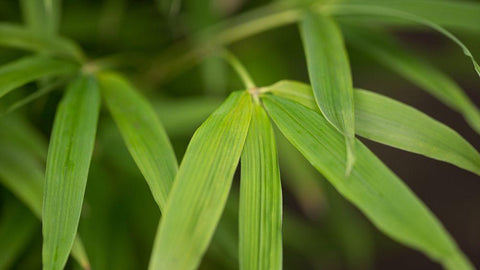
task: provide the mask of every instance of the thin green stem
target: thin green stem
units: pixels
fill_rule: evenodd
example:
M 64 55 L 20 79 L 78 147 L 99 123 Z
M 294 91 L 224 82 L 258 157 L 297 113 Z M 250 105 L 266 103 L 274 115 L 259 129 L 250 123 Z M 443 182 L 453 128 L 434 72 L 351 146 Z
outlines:
M 231 66 L 236 72 L 242 81 L 244 85 L 247 89 L 251 89 L 256 88 L 256 86 L 248 71 L 247 71 L 245 67 L 236 56 L 227 50 L 224 50 L 222 54 L 221 55 Z

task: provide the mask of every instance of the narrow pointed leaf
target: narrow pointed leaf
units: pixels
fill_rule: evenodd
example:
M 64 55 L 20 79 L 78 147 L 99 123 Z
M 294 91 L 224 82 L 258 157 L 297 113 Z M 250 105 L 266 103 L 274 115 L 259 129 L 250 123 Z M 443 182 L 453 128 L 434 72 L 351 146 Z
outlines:
M 454 270 L 473 269 L 471 264 L 458 248 L 452 239 L 440 223 L 428 209 L 395 174 L 391 171 L 367 148 L 360 141 L 356 140 L 356 163 L 348 179 L 344 174 L 344 166 L 346 154 L 342 135 L 330 125 L 321 114 L 295 102 L 269 94 L 263 100 L 268 112 L 284 135 L 310 162 L 317 170 L 321 172 L 340 193 L 354 204 L 383 232 L 394 239 L 410 247 L 423 252 L 431 258 L 444 265 L 446 269 Z
M 195 133 L 188 147 L 178 172 L 168 200 L 166 211 L 160 223 L 156 237 L 149 269 L 189 270 L 197 267 L 211 239 L 224 207 L 230 188 L 233 176 L 238 163 L 247 133 L 252 112 L 252 107 L 250 96 L 245 92 L 236 92 L 231 95 L 220 108 L 215 111 L 202 125 Z
M 148 102 L 141 96 L 120 76 L 113 73 L 104 73 L 99 76 L 100 83 L 103 95 L 107 105 L 114 119 L 133 158 L 144 176 L 157 203 L 162 210 L 165 208 L 167 198 L 177 171 L 177 161 L 172 147 L 166 133 L 155 112 Z
M 69 86 L 58 108 L 55 119 L 48 152 L 43 205 L 43 269 L 60 269 L 64 267 L 73 244 L 77 229 L 81 211 L 90 162 L 93 150 L 100 105 L 100 94 L 95 78 L 85 75 L 72 82 Z
M 347 40 L 351 41 L 351 45 L 359 49 L 376 60 L 380 63 L 398 73 L 406 78 L 440 100 L 448 106 L 462 114 L 471 127 L 480 133 L 480 111 L 457 84 L 445 74 L 434 66 L 425 61 L 420 57 L 399 46 L 393 38 L 384 33 L 374 31 L 365 29 L 348 27 L 345 32 Z
M 43 77 L 71 74 L 78 70 L 79 67 L 70 61 L 50 58 L 43 56 L 29 56 L 7 64 L 0 67 L 0 98 L 12 90 L 27 83 Z
M 307 13 L 301 21 L 300 26 L 307 62 L 309 76 L 314 92 L 315 99 L 321 111 L 328 121 L 332 123 L 337 129 L 345 135 L 347 148 L 347 174 L 353 165 L 354 161 L 354 113 L 353 88 L 348 57 L 340 30 L 336 24 L 331 18 L 316 14 L 311 13 Z
M 366 90 L 355 90 L 355 101 L 356 133 L 361 136 L 390 146 L 450 163 L 456 166 L 480 175 L 480 155 L 477 150 L 456 132 L 447 126 L 410 106 L 381 95 Z M 311 88 L 306 84 L 290 81 L 282 81 L 272 86 L 272 93 L 295 101 L 311 109 L 316 109 Z
M 250 127 L 241 159 L 240 206 L 239 212 L 240 254 L 240 269 L 248 270 L 275 269 L 282 269 L 282 195 L 275 139 L 270 120 L 261 106 L 255 105 Z
M 0 46 L 8 47 L 50 54 L 51 55 L 55 55 L 69 57 L 77 60 L 81 60 L 84 58 L 83 53 L 80 48 L 76 44 L 69 40 L 61 37 L 55 36 L 56 37 L 45 36 L 19 25 L 8 23 L 0 23 Z
M 60 17 L 60 8 L 61 0 L 22 0 L 20 1 L 25 22 L 31 30 L 41 33 L 45 35 L 53 35 L 57 34 Z
M 11 269 L 12 265 L 18 258 L 26 247 L 29 241 L 33 236 L 36 226 L 39 226 L 39 222 L 35 218 L 29 211 L 19 203 L 11 201 L 13 202 L 8 202 L 3 206 L 4 210 L 0 218 L 0 269 L 2 270 Z
M 3 125 L 6 119 L 9 119 L 8 123 L 9 129 L 1 129 L 0 136 L 0 183 L 8 189 L 28 207 L 39 220 L 41 220 L 42 212 L 42 201 L 44 186 L 44 157 L 46 157 L 46 145 L 32 128 L 22 122 L 20 118 L 14 117 L 7 118 L 3 117 L 0 122 Z M 76 237 L 72 251 L 72 255 L 84 269 L 89 269 L 89 261 L 80 238 Z M 42 157 L 41 163 L 36 158 L 36 156 Z M 44 149 L 44 153 L 38 152 Z
M 382 16 L 396 18 L 416 23 L 428 27 L 433 30 L 434 30 L 443 35 L 455 43 L 470 60 L 478 76 L 480 76 L 480 66 L 467 46 L 453 34 L 443 27 L 433 21 L 429 20 L 424 17 L 418 16 L 417 15 L 399 10 L 372 5 L 344 4 L 336 4 L 329 10 L 332 14 L 339 15 L 365 15 Z

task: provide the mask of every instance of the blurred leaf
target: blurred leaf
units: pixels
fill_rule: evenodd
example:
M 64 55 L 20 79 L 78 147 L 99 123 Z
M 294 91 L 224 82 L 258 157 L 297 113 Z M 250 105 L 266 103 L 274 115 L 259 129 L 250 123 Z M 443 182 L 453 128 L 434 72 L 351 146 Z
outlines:
M 365 138 L 407 151 L 419 154 L 435 159 L 447 162 L 474 173 L 480 175 L 480 153 L 456 132 L 447 126 L 412 107 L 384 96 L 363 90 L 355 90 L 355 103 L 356 133 Z M 311 109 L 316 110 L 312 90 L 307 84 L 290 81 L 282 81 L 270 87 L 271 91 L 276 95 L 291 99 Z
M 8 201 L 4 206 L 4 210 L 1 217 L 0 222 L 0 269 L 4 270 L 9 269 L 25 248 L 32 237 L 36 227 L 40 224 L 31 213 L 19 203 L 12 201 Z
M 390 171 L 383 163 L 358 140 L 356 142 L 356 150 L 357 160 L 349 178 L 344 175 L 344 170 L 346 154 L 342 135 L 334 129 L 322 115 L 299 104 L 286 99 L 270 95 L 266 95 L 263 100 L 268 112 L 284 135 L 312 164 L 316 169 L 320 171 L 341 194 L 359 208 L 380 230 L 396 240 L 410 247 L 421 251 L 451 270 L 474 269 L 468 260 L 462 253 L 440 223 L 426 207 L 395 174 Z
M 385 33 L 377 32 L 371 29 L 365 29 L 348 27 L 346 33 L 347 41 L 351 41 L 351 45 L 361 50 L 385 66 L 397 72 L 404 77 L 425 90 L 455 110 L 461 113 L 473 129 L 480 133 L 480 111 L 456 83 L 441 71 L 418 56 L 411 53 L 397 45 L 395 40 Z
M 346 171 L 348 175 L 352 168 L 354 163 L 354 130 L 355 132 L 354 119 L 353 88 L 348 58 L 341 33 L 336 24 L 332 19 L 318 14 L 307 13 L 302 19 L 300 23 L 300 28 L 305 50 L 309 76 L 314 92 L 315 99 L 321 111 L 328 121 L 334 125 L 339 131 L 345 135 L 347 150 L 347 156 Z
M 60 269 L 64 267 L 73 244 L 79 222 L 90 162 L 93 150 L 100 105 L 100 95 L 95 78 L 87 75 L 77 79 L 70 84 L 58 108 L 55 119 L 48 152 L 44 194 L 43 215 L 43 234 L 44 238 L 43 249 L 43 269 Z
M 371 6 L 385 7 L 413 14 L 417 16 L 425 18 L 443 26 L 476 31 L 480 30 L 480 8 L 480 3 L 473 1 L 441 0 L 391 0 L 387 1 L 383 0 L 348 0 L 347 3 L 364 4 Z
M 468 47 L 449 31 L 438 24 L 424 17 L 390 8 L 385 8 L 380 6 L 370 5 L 347 4 L 336 4 L 330 8 L 329 12 L 336 15 L 365 15 L 382 16 L 402 19 L 413 22 L 417 24 L 425 26 L 443 35 L 455 43 L 471 61 L 478 76 L 480 76 L 480 67 Z
M 270 120 L 261 105 L 255 105 L 251 122 L 241 159 L 239 226 L 240 240 L 239 244 L 241 269 L 282 269 L 282 193 L 275 140 Z
M 10 47 L 20 49 L 28 50 L 45 53 L 52 55 L 56 55 L 70 57 L 77 60 L 81 60 L 84 58 L 82 50 L 74 43 L 70 40 L 58 37 L 43 36 L 22 26 L 8 23 L 0 23 L 0 46 Z
M 1 97 L 18 87 L 35 80 L 38 79 L 49 76 L 56 76 L 60 75 L 71 74 L 78 71 L 79 67 L 71 62 L 64 60 L 50 58 L 43 56 L 29 56 L 4 65 L 0 67 L 0 97 Z
M 8 116 L 0 118 L 0 124 L 3 124 L 4 120 L 9 119 L 8 123 L 9 129 L 0 129 L 0 183 L 8 189 L 28 207 L 40 221 L 42 213 L 42 201 L 44 186 L 44 167 L 36 158 L 36 156 L 42 157 L 42 162 L 44 162 L 43 157 L 46 157 L 46 148 L 44 153 L 38 154 L 46 143 L 37 135 L 29 125 L 20 118 Z M 72 251 L 72 255 L 84 269 L 89 269 L 89 264 L 87 256 L 79 237 L 76 237 Z M 34 142 L 34 146 L 29 144 Z M 12 139 L 19 138 L 19 140 Z
M 102 73 L 99 77 L 102 92 L 108 107 L 116 123 L 131 154 L 146 180 L 157 203 L 162 211 L 164 210 L 169 192 L 177 171 L 177 161 L 168 137 L 163 127 L 149 103 L 141 96 L 119 75 L 112 73 Z
M 60 10 L 61 0 L 22 0 L 20 1 L 25 22 L 29 27 L 33 31 L 41 33 L 45 35 L 55 35 L 57 32 L 60 19 Z
M 236 92 L 231 95 L 202 125 L 195 133 L 188 147 L 174 182 L 165 213 L 160 223 L 156 237 L 151 259 L 149 269 L 168 269 L 172 270 L 185 269 L 193 269 L 197 267 L 210 241 L 222 213 L 230 188 L 233 176 L 238 163 L 249 126 L 252 110 L 250 96 L 245 92 Z

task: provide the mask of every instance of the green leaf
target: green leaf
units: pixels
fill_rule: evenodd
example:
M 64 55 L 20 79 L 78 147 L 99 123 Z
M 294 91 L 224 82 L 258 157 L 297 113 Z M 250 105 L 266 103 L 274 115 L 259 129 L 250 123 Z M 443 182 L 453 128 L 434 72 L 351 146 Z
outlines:
M 247 92 L 236 92 L 231 95 L 220 108 L 215 111 L 198 129 L 191 140 L 177 174 L 170 194 L 165 213 L 160 223 L 156 237 L 151 259 L 149 269 L 162 269 L 179 270 L 196 269 L 210 241 L 222 213 L 247 134 L 252 112 L 252 103 Z
M 20 49 L 27 50 L 61 56 L 69 57 L 80 61 L 84 59 L 83 51 L 73 42 L 65 38 L 57 37 L 44 36 L 22 26 L 9 23 L 0 23 L 0 46 L 10 47 Z
M 24 207 L 20 204 L 11 200 L 3 206 L 4 210 L 0 219 L 0 243 L 0 269 L 4 270 L 11 269 L 12 265 L 26 247 L 29 241 L 33 236 L 36 226 L 40 226 L 38 222 L 32 214 Z
M 73 73 L 79 69 L 79 67 L 71 62 L 64 60 L 50 58 L 43 56 L 29 56 L 7 64 L 0 67 L 0 97 L 1 97 L 18 87 L 35 80 L 43 77 L 64 75 Z
M 300 28 L 304 45 L 308 69 L 309 76 L 314 92 L 315 99 L 321 111 L 328 121 L 332 123 L 337 129 L 345 135 L 348 156 L 347 157 L 346 172 L 349 173 L 354 163 L 354 114 L 353 91 L 352 81 L 347 53 L 345 48 L 340 30 L 331 18 L 316 14 L 307 13 L 300 22 Z
M 0 124 L 7 124 L 9 129 L 0 129 L 0 183 L 8 189 L 28 207 L 40 221 L 42 213 L 42 201 L 44 186 L 44 157 L 46 157 L 46 145 L 38 135 L 36 131 L 25 123 L 23 123 L 21 118 L 8 116 L 10 117 L 2 117 Z M 89 269 L 89 261 L 80 238 L 77 237 L 72 250 L 72 255 L 84 269 Z M 37 159 L 38 156 L 42 159 L 41 164 Z M 41 151 L 45 151 L 44 153 L 38 153 Z M 9 119 L 7 123 L 6 119 Z
M 93 150 L 100 105 L 100 95 L 95 78 L 85 75 L 72 82 L 69 86 L 57 110 L 48 152 L 43 205 L 43 269 L 60 269 L 64 267 L 73 244 L 79 222 L 85 189 L 91 157 Z
M 430 20 L 445 27 L 475 31 L 480 31 L 480 9 L 480 5 L 478 2 L 470 1 L 438 0 L 391 0 L 387 1 L 383 0 L 348 0 L 347 3 L 353 3 L 363 5 L 375 6 L 393 9 L 413 14 L 420 17 Z
M 317 170 L 321 172 L 340 193 L 360 209 L 380 230 L 394 239 L 410 247 L 421 251 L 451 270 L 475 269 L 461 252 L 440 223 L 426 207 L 395 174 L 391 171 L 367 148 L 360 141 L 356 140 L 356 163 L 348 179 L 344 173 L 346 151 L 344 147 L 343 136 L 329 124 L 327 120 L 319 113 L 297 103 L 283 98 L 268 95 L 263 98 L 266 109 L 284 135 L 310 162 Z
M 480 153 L 456 132 L 447 126 L 412 107 L 384 96 L 363 90 L 355 90 L 355 109 L 356 133 L 365 138 L 407 151 L 419 154 L 435 159 L 447 162 L 474 173 L 480 175 Z M 282 81 L 272 86 L 270 91 L 277 95 L 291 99 L 311 109 L 316 109 L 311 88 L 306 84 L 288 81 Z
M 147 182 L 155 199 L 161 210 L 165 209 L 167 198 L 177 171 L 177 161 L 174 152 L 167 135 L 155 112 L 148 102 L 141 96 L 119 75 L 112 73 L 102 73 L 99 77 L 102 92 L 108 107 L 115 121 L 132 156 Z
M 275 139 L 272 126 L 267 115 L 261 106 L 255 105 L 252 118 L 244 149 L 242 153 L 241 160 L 240 200 L 239 219 L 239 226 L 240 240 L 239 244 L 241 269 L 282 269 L 282 194 Z
M 445 36 L 456 44 L 471 61 L 479 77 L 480 75 L 480 66 L 466 45 L 461 42 L 456 36 L 438 24 L 432 21 L 420 16 L 399 10 L 372 5 L 354 4 L 350 4 L 336 4 L 330 7 L 329 12 L 333 15 L 367 15 L 382 16 L 401 19 L 413 22 L 430 28 Z
M 33 31 L 41 33 L 47 35 L 55 35 L 57 32 L 60 19 L 60 10 L 61 0 L 20 0 L 21 4 L 23 15 L 25 22 L 29 27 Z
M 353 28 L 350 26 L 345 31 L 347 40 L 352 46 L 357 48 L 387 67 L 395 71 L 437 98 L 450 107 L 462 114 L 471 127 L 480 133 L 480 111 L 457 84 L 445 74 L 434 66 L 425 61 L 420 57 L 411 53 L 397 45 L 396 40 L 385 33 L 377 32 L 371 29 Z

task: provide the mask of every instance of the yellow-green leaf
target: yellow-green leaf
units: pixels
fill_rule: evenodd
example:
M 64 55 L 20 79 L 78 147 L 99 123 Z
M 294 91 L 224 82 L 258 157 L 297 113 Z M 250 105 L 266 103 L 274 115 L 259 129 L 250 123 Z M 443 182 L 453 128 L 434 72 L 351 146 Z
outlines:
M 215 111 L 200 127 L 195 133 L 188 147 L 175 179 L 167 204 L 167 208 L 159 226 L 150 262 L 149 269 L 189 270 L 197 267 L 211 239 L 224 207 L 247 134 L 252 112 L 252 103 L 249 95 L 245 92 L 236 92 L 231 95 L 220 108 Z
M 43 211 L 43 269 L 63 269 L 73 244 L 79 222 L 90 163 L 93 150 L 100 106 L 100 95 L 96 79 L 88 74 L 77 79 L 70 84 L 57 110 L 48 152 L 44 194 Z
M 241 159 L 240 201 L 239 216 L 239 230 L 240 270 L 282 269 L 282 194 L 275 139 L 270 120 L 261 106 L 255 105 L 251 122 Z

